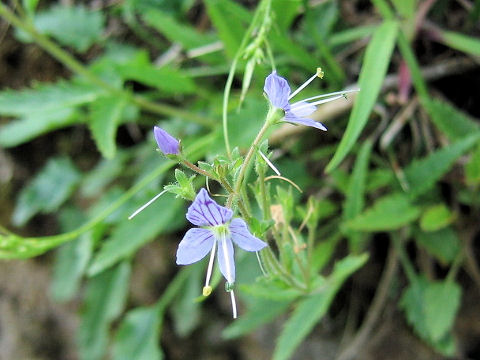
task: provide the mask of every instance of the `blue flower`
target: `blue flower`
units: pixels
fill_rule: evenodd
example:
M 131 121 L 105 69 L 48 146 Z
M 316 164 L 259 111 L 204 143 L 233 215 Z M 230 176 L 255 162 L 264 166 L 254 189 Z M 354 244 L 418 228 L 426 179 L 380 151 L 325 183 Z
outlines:
M 311 77 L 292 94 L 289 84 L 286 79 L 277 75 L 276 71 L 273 71 L 265 80 L 264 90 L 271 104 L 275 108 L 281 109 L 285 112 L 284 121 L 291 123 L 304 125 L 327 131 L 326 127 L 322 124 L 308 117 L 316 110 L 316 105 L 332 101 L 344 97 L 346 93 L 358 90 L 352 90 L 321 95 L 313 97 L 292 103 L 289 101 L 295 96 L 317 77 L 323 77 L 320 67 L 316 73 Z M 319 100 L 317 99 L 327 97 L 327 99 Z M 315 99 L 315 102 L 308 102 Z
M 266 243 L 252 235 L 249 231 L 247 225 L 243 219 L 237 218 L 232 219 L 233 213 L 231 209 L 219 205 L 213 200 L 209 196 L 206 190 L 202 188 L 191 205 L 188 209 L 186 217 L 190 222 L 199 227 L 188 230 L 184 237 L 180 243 L 177 252 L 177 264 L 182 265 L 189 265 L 202 259 L 210 252 L 214 252 L 218 243 L 218 259 L 220 270 L 228 283 L 233 284 L 235 281 L 235 275 L 234 252 L 232 241 L 241 248 L 247 251 L 259 251 L 268 245 Z
M 159 127 L 155 126 L 154 129 L 154 136 L 159 148 L 163 154 L 168 155 L 180 155 L 180 144 L 178 140 L 173 137 L 167 132 Z
M 194 263 L 202 259 L 210 252 L 210 257 L 205 284 L 203 291 L 204 296 L 210 295 L 211 290 L 210 283 L 216 247 L 220 270 L 227 282 L 227 289 L 231 294 L 233 317 L 236 318 L 236 306 L 232 286 L 235 281 L 234 244 L 247 251 L 258 251 L 266 247 L 266 243 L 251 234 L 244 220 L 240 218 L 232 219 L 233 213 L 231 209 L 219 205 L 210 198 L 206 190 L 202 188 L 187 211 L 186 217 L 190 222 L 198 227 L 188 230 L 177 248 L 176 261 L 178 265 L 186 265 Z

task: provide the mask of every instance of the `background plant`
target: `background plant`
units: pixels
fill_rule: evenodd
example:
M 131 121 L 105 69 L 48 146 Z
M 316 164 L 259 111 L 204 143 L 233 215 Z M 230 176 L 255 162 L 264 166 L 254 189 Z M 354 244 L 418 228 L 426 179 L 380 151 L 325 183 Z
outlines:
M 352 86 L 362 88 L 358 94 L 320 107 L 315 116 L 330 128 L 327 133 L 284 124 L 267 134 L 269 141 L 260 145 L 284 176 L 305 190 L 302 194 L 279 179 L 266 180 L 268 168 L 259 156 L 248 180 L 253 185 L 244 189 L 253 203 L 266 185 L 270 206 L 259 207 L 249 226 L 258 235 L 272 227 L 272 208 L 283 215 L 284 249 L 275 249 L 283 267 L 269 278 L 261 277 L 255 257 L 238 258 L 239 288 L 244 307 L 238 320 L 229 324 L 221 333 L 228 339 L 243 336 L 280 317 L 285 323 L 275 334 L 274 359 L 291 358 L 320 320 L 333 317 L 337 323 L 347 324 L 342 346 L 337 345 L 336 357 L 347 360 L 358 354 L 393 302 L 399 305 L 411 330 L 435 351 L 448 356 L 467 354 L 466 339 L 454 340 L 454 322 L 467 290 L 480 284 L 473 240 L 478 232 L 480 165 L 480 134 L 474 88 L 453 82 L 451 91 L 441 83 L 464 71 L 478 79 L 478 68 L 472 60 L 480 54 L 478 35 L 479 2 L 427 1 L 320 2 L 265 0 L 253 5 L 230 1 L 138 1 L 65 5 L 27 0 L 1 3 L 2 36 L 37 47 L 60 63 L 64 76 L 0 91 L 0 143 L 12 160 L 27 164 L 36 160 L 30 178 L 13 179 L 8 197 L 16 200 L 8 228 L 0 228 L 0 257 L 7 259 L 34 257 L 62 245 L 56 252 L 51 293 L 59 302 L 81 297 L 81 319 L 77 333 L 79 358 L 154 359 L 163 357 L 159 341 L 163 329 L 174 327 L 179 338 L 209 325 L 201 311 L 208 305 L 198 302 L 205 263 L 165 272 L 156 303 L 142 304 L 129 300 L 129 281 L 138 266 L 138 251 L 159 237 L 167 244 L 162 261 L 173 264 L 173 251 L 185 226 L 185 201 L 164 195 L 130 222 L 126 217 L 170 183 L 174 186 L 193 174 L 172 173 L 174 163 L 156 154 L 151 128 L 157 124 L 181 139 L 187 159 L 216 171 L 234 171 L 261 127 L 269 106 L 261 95 L 265 78 L 273 66 L 293 84 L 300 84 L 320 65 L 326 75 L 316 83 L 326 93 Z M 363 296 L 364 305 L 355 311 L 355 287 L 351 285 L 338 297 L 342 284 L 353 274 L 350 284 L 362 284 L 362 272 L 369 268 L 384 269 Z M 58 231 L 49 228 L 48 235 L 37 234 L 31 220 L 41 214 L 53 214 L 58 220 Z M 306 279 L 300 264 L 309 264 L 305 274 L 315 274 L 314 285 L 307 292 L 295 288 L 297 279 Z M 349 311 L 356 333 L 349 337 L 349 322 L 336 307 Z M 205 183 L 198 177 L 185 182 L 199 188 Z M 316 95 L 321 91 L 309 86 L 307 95 Z M 74 140 L 79 131 L 85 140 Z

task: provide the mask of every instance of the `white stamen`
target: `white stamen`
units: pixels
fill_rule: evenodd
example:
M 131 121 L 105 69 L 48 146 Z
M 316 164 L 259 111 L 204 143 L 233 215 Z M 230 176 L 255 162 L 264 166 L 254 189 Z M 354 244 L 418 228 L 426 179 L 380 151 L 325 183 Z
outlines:
M 267 157 L 259 150 L 258 151 L 261 156 L 266 162 L 269 166 L 277 175 L 281 176 L 281 173 L 279 171 Z
M 318 76 L 316 72 L 312 77 L 311 77 L 304 83 L 295 91 L 288 97 L 288 101 L 289 100 L 299 93 L 301 91 L 314 80 Z
M 342 95 L 355 92 L 359 92 L 361 90 L 359 89 L 351 89 L 353 90 L 349 90 L 334 92 L 326 94 L 319 95 L 304 99 L 301 101 L 308 101 L 320 98 L 329 97 L 337 95 Z
M 205 285 L 205 287 L 208 287 L 209 285 L 212 273 L 214 260 L 216 247 L 216 240 L 215 240 L 212 248 L 209 261 L 206 278 Z
M 254 252 L 256 253 L 257 260 L 260 268 L 264 276 L 267 276 L 267 274 L 263 267 L 259 254 L 259 252 L 258 251 Z
M 300 104 L 300 102 L 295 103 L 291 105 L 291 111 L 294 112 L 300 109 L 301 109 L 314 105 L 318 105 L 332 101 L 345 97 L 343 95 L 339 95 L 331 98 L 321 100 L 311 103 L 307 103 L 300 106 L 297 104 Z
M 237 317 L 237 310 L 235 298 L 233 289 L 232 291 L 231 289 L 230 294 L 232 306 L 233 318 L 236 319 Z
M 138 209 L 127 218 L 130 220 L 150 205 L 167 191 L 168 190 L 164 190 L 158 194 L 153 198 L 145 204 Z

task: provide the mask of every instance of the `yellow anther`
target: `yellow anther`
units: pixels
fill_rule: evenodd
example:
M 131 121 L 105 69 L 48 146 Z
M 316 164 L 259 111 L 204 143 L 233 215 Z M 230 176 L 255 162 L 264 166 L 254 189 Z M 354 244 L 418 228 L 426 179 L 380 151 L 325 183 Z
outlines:
M 205 297 L 210 295 L 212 291 L 212 287 L 210 286 L 204 286 L 202 292 L 203 296 L 205 296 Z
M 318 76 L 321 79 L 323 79 L 324 75 L 324 70 L 323 72 L 322 68 L 318 67 L 316 71 L 317 78 Z

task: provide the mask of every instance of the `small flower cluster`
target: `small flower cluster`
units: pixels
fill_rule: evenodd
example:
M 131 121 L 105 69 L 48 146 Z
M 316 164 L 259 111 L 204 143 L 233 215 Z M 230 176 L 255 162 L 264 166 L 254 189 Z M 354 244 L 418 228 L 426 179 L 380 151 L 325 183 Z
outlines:
M 257 252 L 267 247 L 267 243 L 252 235 L 245 220 L 240 217 L 234 217 L 234 212 L 231 207 L 231 201 L 226 207 L 220 205 L 211 198 L 203 187 L 196 195 L 191 195 L 190 199 L 195 197 L 186 214 L 188 221 L 197 227 L 188 230 L 180 242 L 176 254 L 176 264 L 181 265 L 188 265 L 199 261 L 210 254 L 203 295 L 208 296 L 212 290 L 210 282 L 216 253 L 220 271 L 226 280 L 226 289 L 230 293 L 234 318 L 238 317 L 233 289 L 235 278 L 234 243 L 245 251 Z M 321 70 L 317 68 L 317 72 L 295 91 L 292 93 L 287 80 L 281 77 L 274 71 L 266 78 L 264 89 L 266 95 L 270 103 L 270 114 L 276 114 L 280 111 L 284 116 L 274 116 L 272 121 L 266 120 L 265 128 L 279 120 L 294 124 L 300 124 L 326 131 L 326 126 L 309 118 L 315 110 L 317 105 L 343 97 L 348 91 L 316 96 L 292 103 L 289 101 L 317 77 L 323 76 Z M 241 184 L 242 176 L 238 176 L 235 190 L 226 181 L 212 175 L 186 160 L 181 151 L 180 141 L 161 128 L 154 126 L 154 133 L 155 139 L 161 152 L 166 156 L 181 163 L 196 172 L 220 182 L 232 196 L 239 194 L 236 190 Z M 278 175 L 278 171 L 263 153 L 258 150 L 258 146 L 261 136 L 257 136 L 256 143 L 252 144 L 251 152 L 257 149 L 262 157 Z M 129 217 L 132 218 L 171 188 L 167 188 Z M 244 173 L 252 156 L 247 155 L 242 165 Z

